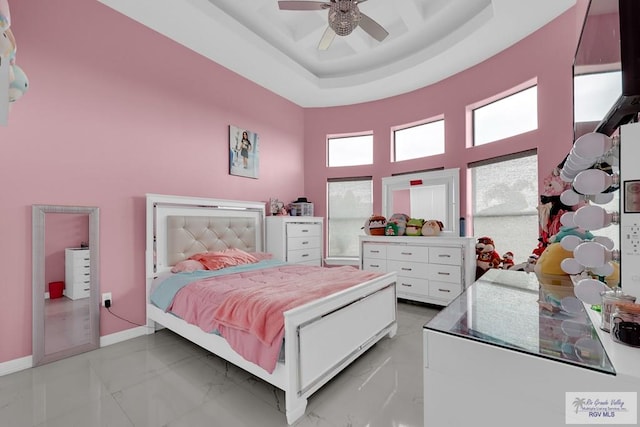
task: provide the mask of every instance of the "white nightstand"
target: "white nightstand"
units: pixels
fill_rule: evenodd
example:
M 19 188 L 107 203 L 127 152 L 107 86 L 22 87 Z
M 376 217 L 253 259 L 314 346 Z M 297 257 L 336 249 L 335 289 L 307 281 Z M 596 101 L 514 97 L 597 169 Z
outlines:
M 266 218 L 266 235 L 267 251 L 273 254 L 276 259 L 292 263 L 321 266 L 322 264 L 323 240 L 323 217 L 299 216 L 270 216 Z

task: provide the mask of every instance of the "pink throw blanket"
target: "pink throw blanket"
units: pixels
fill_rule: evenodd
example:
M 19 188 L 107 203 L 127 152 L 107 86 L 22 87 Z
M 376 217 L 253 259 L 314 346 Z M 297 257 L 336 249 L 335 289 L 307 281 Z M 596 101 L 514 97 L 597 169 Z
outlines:
M 169 309 L 189 323 L 196 324 L 206 332 L 218 330 L 236 352 L 270 372 L 275 368 L 284 332 L 284 312 L 293 308 L 375 278 L 381 274 L 356 269 L 348 266 L 331 268 L 296 265 L 284 265 L 276 267 L 203 279 L 187 285 L 177 293 Z

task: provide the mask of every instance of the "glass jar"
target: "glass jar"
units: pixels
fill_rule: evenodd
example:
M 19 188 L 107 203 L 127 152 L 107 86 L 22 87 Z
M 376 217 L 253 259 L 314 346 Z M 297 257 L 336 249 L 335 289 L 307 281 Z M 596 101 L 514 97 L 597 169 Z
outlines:
M 611 318 L 611 329 L 610 333 L 613 340 L 624 344 L 636 347 L 640 347 L 640 304 L 630 303 L 618 303 Z
M 601 323 L 600 328 L 605 331 L 610 332 L 610 323 L 616 304 L 628 302 L 632 303 L 636 301 L 636 297 L 624 294 L 620 288 L 616 288 L 602 294 L 601 317 Z

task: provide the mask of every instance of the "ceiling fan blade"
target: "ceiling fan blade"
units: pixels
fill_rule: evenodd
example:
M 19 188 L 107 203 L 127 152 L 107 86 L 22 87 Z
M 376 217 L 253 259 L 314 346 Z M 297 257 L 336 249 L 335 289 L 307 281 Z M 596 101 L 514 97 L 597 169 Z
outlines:
M 327 50 L 333 41 L 336 36 L 335 32 L 331 27 L 327 27 L 319 43 L 318 48 L 320 50 Z
M 368 16 L 361 12 L 361 19 L 358 25 L 373 38 L 380 42 L 386 38 L 389 33 L 379 24 Z
M 301 1 L 291 0 L 289 1 L 278 1 L 279 9 L 284 10 L 319 10 L 326 9 L 330 7 L 330 2 L 314 1 Z

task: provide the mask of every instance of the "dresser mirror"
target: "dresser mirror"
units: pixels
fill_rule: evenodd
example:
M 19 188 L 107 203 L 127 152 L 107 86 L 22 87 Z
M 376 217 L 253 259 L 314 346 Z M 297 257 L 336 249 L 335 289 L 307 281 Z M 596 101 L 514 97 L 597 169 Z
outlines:
M 99 207 L 43 205 L 32 205 L 32 277 L 33 299 L 33 367 L 95 349 L 99 347 L 99 316 L 100 312 L 98 272 L 99 262 Z
M 459 197 L 459 168 L 441 170 L 392 176 L 382 178 L 382 212 L 387 219 L 395 213 L 403 213 L 408 215 L 412 218 L 420 218 L 426 220 L 440 220 L 444 226 L 442 236 L 458 236 L 460 232 L 459 225 L 460 210 Z

